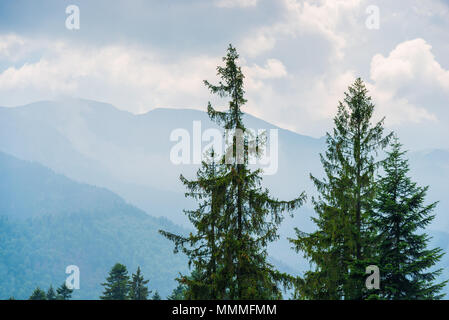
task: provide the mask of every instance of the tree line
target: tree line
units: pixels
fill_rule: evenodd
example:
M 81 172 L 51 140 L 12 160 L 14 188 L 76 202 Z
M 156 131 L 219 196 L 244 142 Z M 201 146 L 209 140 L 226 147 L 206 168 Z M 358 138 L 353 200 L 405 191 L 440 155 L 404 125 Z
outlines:
M 51 284 L 47 291 L 45 291 L 39 287 L 38 287 L 34 290 L 29 298 L 29 300 L 70 300 L 72 297 L 73 289 L 71 289 L 67 286 L 65 282 L 55 290 Z M 15 298 L 10 296 L 9 300 L 15 300 Z
M 105 282 L 101 284 L 104 289 L 102 294 L 98 299 L 105 300 L 163 300 L 157 290 L 153 293 L 148 287 L 149 280 L 146 281 L 139 266 L 136 271 L 130 277 L 126 266 L 120 263 L 116 263 L 109 272 Z M 73 289 L 70 289 L 65 282 L 55 291 L 51 284 L 47 292 L 38 287 L 35 289 L 29 298 L 29 300 L 70 300 L 72 297 Z M 167 298 L 169 300 L 180 300 L 184 299 L 184 286 L 178 285 Z M 9 299 L 14 301 L 14 296 Z

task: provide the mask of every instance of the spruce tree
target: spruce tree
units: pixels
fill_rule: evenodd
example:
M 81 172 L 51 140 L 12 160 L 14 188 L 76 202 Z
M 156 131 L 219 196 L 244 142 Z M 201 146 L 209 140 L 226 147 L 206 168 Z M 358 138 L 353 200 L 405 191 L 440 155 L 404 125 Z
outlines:
M 56 294 L 55 290 L 54 290 L 52 285 L 50 285 L 49 289 L 47 291 L 46 296 L 47 300 L 56 300 Z
M 65 282 L 56 290 L 57 294 L 57 299 L 60 300 L 68 300 L 71 298 L 73 291 L 73 289 L 69 289 L 66 284 Z
M 161 300 L 161 296 L 159 294 L 157 290 L 156 290 L 151 299 L 152 300 Z
M 174 242 L 177 247 L 181 246 L 195 267 L 195 277 L 182 279 L 190 288 L 204 286 L 214 299 L 262 299 L 279 298 L 281 295 L 280 284 L 286 285 L 290 279 L 285 275 L 277 272 L 271 264 L 267 262 L 267 252 L 266 248 L 269 243 L 278 239 L 278 228 L 283 219 L 283 211 L 293 211 L 301 205 L 305 198 L 304 194 L 291 201 L 279 201 L 271 197 L 266 189 L 261 188 L 262 169 L 252 170 L 249 166 L 249 158 L 258 156 L 263 146 L 263 137 L 253 137 L 244 125 L 242 108 L 246 102 L 243 85 L 244 75 L 237 64 L 238 56 L 236 49 L 230 45 L 224 59 L 224 66 L 217 66 L 217 73 L 221 80 L 218 85 L 213 85 L 207 81 L 203 81 L 211 92 L 223 98 L 229 98 L 229 109 L 224 112 L 216 111 L 209 102 L 207 111 L 210 118 L 225 130 L 225 138 L 231 138 L 219 164 L 204 163 L 198 174 L 198 180 L 192 181 L 180 178 L 190 191 L 187 195 L 195 197 L 200 203 L 199 210 L 187 213 L 197 232 L 185 238 L 165 232 L 162 233 Z
M 129 278 L 127 268 L 123 265 L 117 262 L 112 268 L 110 272 L 108 277 L 106 278 L 106 282 L 101 284 L 105 287 L 103 294 L 99 299 L 106 300 L 127 300 L 129 296 L 128 297 L 129 289 Z
M 167 297 L 167 300 L 185 300 L 185 295 L 186 287 L 183 285 L 179 284 L 173 291 L 171 295 Z
M 140 266 L 139 265 L 135 274 L 132 274 L 132 279 L 129 284 L 129 296 L 130 300 L 148 300 L 148 295 L 152 292 L 148 290 L 148 288 L 147 283 L 148 285 L 149 280 L 144 280 L 144 278 L 141 272 Z
M 317 227 L 317 231 L 308 234 L 296 229 L 297 239 L 290 239 L 297 251 L 302 253 L 314 266 L 313 270 L 306 272 L 305 277 L 298 285 L 297 295 L 303 298 L 320 299 L 365 299 L 368 294 L 365 287 L 365 267 L 376 262 L 374 232 L 372 222 L 376 189 L 375 175 L 381 163 L 377 158 L 377 153 L 385 148 L 391 138 L 391 134 L 384 136 L 383 119 L 373 125 L 371 121 L 373 114 L 374 106 L 362 80 L 358 78 L 345 94 L 344 101 L 339 103 L 338 111 L 334 121 L 333 134 L 326 133 L 327 152 L 319 155 L 325 172 L 325 178 L 321 180 L 311 174 L 311 178 L 320 196 L 312 199 L 317 216 L 311 218 Z
M 376 203 L 375 222 L 378 230 L 379 264 L 381 279 L 381 297 L 386 299 L 403 300 L 441 299 L 444 295 L 441 291 L 447 281 L 440 283 L 435 283 L 436 278 L 441 274 L 441 269 L 430 271 L 443 255 L 441 248 L 428 249 L 428 245 L 430 238 L 426 233 L 420 233 L 435 217 L 431 214 L 437 203 L 425 204 L 425 198 L 429 187 L 420 187 L 408 177 L 409 169 L 408 160 L 405 156 L 406 152 L 401 150 L 402 146 L 396 138 L 383 165 L 384 176 L 380 178 Z
M 45 291 L 44 291 L 38 287 L 33 291 L 33 292 L 31 296 L 30 295 L 29 300 L 46 300 L 47 298 Z

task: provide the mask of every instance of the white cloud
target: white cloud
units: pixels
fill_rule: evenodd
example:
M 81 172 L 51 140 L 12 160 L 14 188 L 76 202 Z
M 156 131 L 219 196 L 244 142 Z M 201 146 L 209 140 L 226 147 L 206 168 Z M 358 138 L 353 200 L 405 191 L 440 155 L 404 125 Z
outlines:
M 260 29 L 255 35 L 250 37 L 244 38 L 239 46 L 243 52 L 249 56 L 254 57 L 262 53 L 270 50 L 274 48 L 276 41 L 275 37 L 271 34 L 270 30 Z
M 102 47 L 76 46 L 60 42 L 53 43 L 45 42 L 45 48 L 39 47 L 31 40 L 24 38 L 17 38 L 25 50 L 30 47 L 39 52 L 44 51 L 36 62 L 31 62 L 18 66 L 11 66 L 0 73 L 0 105 L 20 105 L 40 100 L 55 99 L 61 96 L 71 96 L 110 102 L 133 113 L 142 113 L 156 107 L 180 107 L 203 108 L 209 99 L 215 101 L 203 84 L 204 78 L 215 82 L 216 66 L 222 63 L 221 57 L 202 56 L 185 57 L 181 60 L 167 62 L 159 55 L 148 49 L 137 47 L 110 45 Z M 267 82 L 287 76 L 287 71 L 283 63 L 276 59 L 267 59 L 263 65 L 252 64 L 248 66 L 242 58 L 243 69 L 245 74 L 245 88 L 254 95 L 261 90 L 270 90 Z
M 256 6 L 258 1 L 259 0 L 218 0 L 214 2 L 217 7 L 227 8 L 242 7 L 240 8 L 252 7 Z
M 371 62 L 371 68 L 370 75 L 373 80 L 384 87 L 393 87 L 397 89 L 411 82 L 423 82 L 444 88 L 449 90 L 449 70 L 444 70 L 441 66 L 435 59 L 435 57 L 431 51 L 432 46 L 421 38 L 403 42 L 397 45 L 395 49 L 391 51 L 387 58 L 380 54 L 374 56 Z
M 283 20 L 270 26 L 265 26 L 245 37 L 242 41 L 242 46 L 245 52 L 253 56 L 269 50 L 273 48 L 277 38 L 285 36 L 293 38 L 306 34 L 318 35 L 323 37 L 329 41 L 333 48 L 335 57 L 341 60 L 344 56 L 344 49 L 347 44 L 347 31 L 340 27 L 342 23 L 351 25 L 355 23 L 355 16 L 357 15 L 361 0 L 325 0 L 315 1 L 283 0 L 284 14 Z
M 243 72 L 245 75 L 247 77 L 255 79 L 264 79 L 281 78 L 287 75 L 286 69 L 282 62 L 276 59 L 268 59 L 263 67 L 258 66 L 260 65 L 255 64 L 252 66 L 247 66 L 243 68 Z
M 372 58 L 371 65 L 370 76 L 373 81 L 371 88 L 374 97 L 378 101 L 379 111 L 387 115 L 388 121 L 392 124 L 398 124 L 406 122 L 412 122 L 419 123 L 425 121 L 437 121 L 437 116 L 429 110 L 429 106 L 419 106 L 426 99 L 420 99 L 421 95 L 425 95 L 431 92 L 440 93 L 444 92 L 449 93 L 449 70 L 445 70 L 436 60 L 431 50 L 433 47 L 421 38 L 399 43 L 385 58 L 382 54 L 377 54 Z M 409 101 L 411 97 L 416 101 Z
M 18 36 L 13 34 L 10 34 L 6 35 L 0 35 L 0 59 L 3 58 L 13 60 L 17 54 L 19 50 L 24 44 L 23 39 L 22 39 Z
M 410 102 L 406 97 L 398 95 L 394 89 L 388 90 L 383 89 L 369 83 L 366 83 L 376 107 L 377 118 L 386 117 L 386 122 L 388 126 L 396 126 L 408 123 L 415 123 L 415 124 L 429 121 L 434 122 L 438 121 L 436 115 L 432 113 L 425 108 Z
M 338 104 L 338 101 L 342 101 L 344 94 L 347 90 L 349 85 L 353 83 L 356 78 L 355 71 L 349 70 L 340 74 L 326 74 L 319 77 L 314 81 L 313 88 L 306 94 L 308 103 L 309 114 L 316 120 L 333 118 L 335 116 Z
M 190 57 L 174 63 L 163 62 L 162 58 L 156 54 L 143 48 L 116 45 L 103 47 L 73 46 L 66 43 L 55 43 L 51 46 L 39 48 L 43 53 L 36 62 L 26 63 L 20 66 L 12 66 L 0 73 L 0 104 L 14 105 L 23 104 L 39 100 L 56 98 L 61 95 L 71 95 L 104 101 L 109 101 L 132 112 L 139 113 L 158 106 L 191 106 L 188 101 L 198 101 L 198 97 L 203 97 L 207 92 L 201 82 L 215 72 L 216 65 L 220 62 L 219 57 L 200 56 Z M 34 46 L 33 41 L 20 37 L 23 46 Z M 205 103 L 204 97 L 200 104 Z

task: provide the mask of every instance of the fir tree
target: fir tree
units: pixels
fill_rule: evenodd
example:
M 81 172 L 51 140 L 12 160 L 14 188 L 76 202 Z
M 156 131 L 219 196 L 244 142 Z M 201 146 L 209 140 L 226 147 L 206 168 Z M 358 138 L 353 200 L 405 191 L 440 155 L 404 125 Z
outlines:
M 157 290 L 156 290 L 151 299 L 152 300 L 161 300 L 161 296 L 159 294 Z
M 30 295 L 29 300 L 45 300 L 47 299 L 45 291 L 44 291 L 38 287 L 33 291 L 33 292 L 31 296 Z
M 148 290 L 147 284 L 150 280 L 144 280 L 144 278 L 142 274 L 141 273 L 140 267 L 139 265 L 135 274 L 132 274 L 132 279 L 129 284 L 129 296 L 130 300 L 146 300 L 148 299 L 148 295 L 152 292 Z
M 380 179 L 375 218 L 375 222 L 379 232 L 377 241 L 379 248 L 379 265 L 381 277 L 381 296 L 386 299 L 403 300 L 441 299 L 444 295 L 441 291 L 447 281 L 440 283 L 435 283 L 436 277 L 440 275 L 442 270 L 429 271 L 441 258 L 443 254 L 440 248 L 428 249 L 428 244 L 430 239 L 428 235 L 418 231 L 423 229 L 435 218 L 431 213 L 438 203 L 425 204 L 425 198 L 429 187 L 420 187 L 408 177 L 409 169 L 408 161 L 405 157 L 405 151 L 401 151 L 401 145 L 396 137 L 383 167 L 385 175 Z
M 185 300 L 185 293 L 186 289 L 184 285 L 179 284 L 173 291 L 171 295 L 166 298 L 169 300 Z
M 49 289 L 47 291 L 46 296 L 47 300 L 56 300 L 56 293 L 52 285 L 50 285 Z
M 57 294 L 57 299 L 60 300 L 68 300 L 71 298 L 73 291 L 73 289 L 68 288 L 65 282 L 56 290 Z
M 165 232 L 161 232 L 175 243 L 175 251 L 180 245 L 195 267 L 195 277 L 190 279 L 185 277 L 181 280 L 189 286 L 189 290 L 203 286 L 213 299 L 262 299 L 277 298 L 281 297 L 280 284 L 287 285 L 290 279 L 285 275 L 277 272 L 271 264 L 267 262 L 267 253 L 266 248 L 269 243 L 278 239 L 278 228 L 283 219 L 283 211 L 292 211 L 300 206 L 306 198 L 304 194 L 291 201 L 279 201 L 270 197 L 268 191 L 261 187 L 261 169 L 253 170 L 249 167 L 249 157 L 257 157 L 263 146 L 263 137 L 252 137 L 251 132 L 245 128 L 242 117 L 243 113 L 241 109 L 246 102 L 243 86 L 244 75 L 237 64 L 238 54 L 231 44 L 224 59 L 224 66 L 217 66 L 217 73 L 221 80 L 218 85 L 213 85 L 207 81 L 203 81 L 211 92 L 229 100 L 229 110 L 224 112 L 217 111 L 208 103 L 208 113 L 210 118 L 225 129 L 225 136 L 229 142 L 220 163 L 204 163 L 195 182 L 180 178 L 190 191 L 187 195 L 192 196 L 201 202 L 199 209 L 188 213 L 190 219 L 198 232 L 187 237 L 183 237 Z
M 127 268 L 123 265 L 117 262 L 112 268 L 107 278 L 105 283 L 102 283 L 102 286 L 105 288 L 103 294 L 99 299 L 106 300 L 128 300 L 129 284 L 129 278 Z
M 217 294 L 220 290 L 215 279 L 217 279 L 216 274 L 216 270 L 208 275 L 209 274 L 205 272 L 201 273 L 196 269 L 194 269 L 189 277 L 183 276 L 182 278 L 178 279 L 184 288 L 183 294 L 184 300 L 210 300 L 217 299 Z
M 218 254 L 217 246 L 220 236 L 220 211 L 224 201 L 224 188 L 220 183 L 220 174 L 221 166 L 214 161 L 214 154 L 213 149 L 210 154 L 210 162 L 203 161 L 202 166 L 197 173 L 197 180 L 190 181 L 181 175 L 180 180 L 186 186 L 189 191 L 186 196 L 191 197 L 199 202 L 199 208 L 195 210 L 183 210 L 186 214 L 196 230 L 196 234 L 191 234 L 187 237 L 177 235 L 163 231 L 159 231 L 166 237 L 175 242 L 175 254 L 181 247 L 185 254 L 189 257 L 189 267 L 193 266 L 194 270 L 191 277 L 181 275 L 177 280 L 186 287 L 185 292 L 186 296 L 193 300 L 198 299 L 215 299 L 219 298 L 219 285 L 216 278 Z
M 320 155 L 326 178 L 321 180 L 311 175 L 320 197 L 312 199 L 317 216 L 312 218 L 318 230 L 309 235 L 296 229 L 297 239 L 290 239 L 297 251 L 302 252 L 314 266 L 314 270 L 307 272 L 303 281 L 298 283 L 297 294 L 303 298 L 320 299 L 364 299 L 369 294 L 365 289 L 365 267 L 376 262 L 372 219 L 376 189 L 375 174 L 381 163 L 377 159 L 377 152 L 385 148 L 392 135 L 383 136 L 383 119 L 375 124 L 371 124 L 374 107 L 362 80 L 358 78 L 345 95 L 344 101 L 339 103 L 338 112 L 334 120 L 335 127 L 332 134 L 327 133 L 327 150 L 325 155 Z

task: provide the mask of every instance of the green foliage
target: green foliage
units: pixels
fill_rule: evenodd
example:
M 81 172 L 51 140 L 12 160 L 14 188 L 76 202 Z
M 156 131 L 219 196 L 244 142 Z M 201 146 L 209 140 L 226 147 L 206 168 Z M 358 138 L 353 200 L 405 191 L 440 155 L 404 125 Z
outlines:
M 150 280 L 144 280 L 144 278 L 141 272 L 140 266 L 139 266 L 135 274 L 132 274 L 132 279 L 129 284 L 129 296 L 130 300 L 147 300 L 148 296 L 151 292 L 150 290 L 149 292 L 147 285 L 149 281 Z
M 161 296 L 159 294 L 157 290 L 156 290 L 151 299 L 152 300 L 161 300 Z
M 365 267 L 376 262 L 375 242 L 371 220 L 376 192 L 375 183 L 375 173 L 380 164 L 376 159 L 377 152 L 386 147 L 391 135 L 383 136 L 383 119 L 374 125 L 371 124 L 374 106 L 360 77 L 348 90 L 343 103 L 339 103 L 338 112 L 334 120 L 335 127 L 332 134 L 327 133 L 327 150 L 325 155 L 320 155 L 326 178 L 322 180 L 310 175 L 319 193 L 319 197 L 312 200 L 318 216 L 311 218 L 319 230 L 307 235 L 296 228 L 297 239 L 290 239 L 297 251 L 302 252 L 314 266 L 313 270 L 306 272 L 304 281 L 298 281 L 297 296 L 312 299 L 365 299 L 369 293 L 364 288 Z
M 63 282 L 63 284 L 55 291 L 57 291 L 57 295 L 56 299 L 59 300 L 67 300 L 71 299 L 73 291 L 73 289 L 68 288 L 65 282 Z
M 31 296 L 30 295 L 29 300 L 46 300 L 47 298 L 45 291 L 44 291 L 38 287 L 33 291 L 33 292 Z
M 105 283 L 101 284 L 105 288 L 103 294 L 99 299 L 106 300 L 127 300 L 129 297 L 129 278 L 127 268 L 123 265 L 117 262 L 112 268 L 107 278 Z
M 56 293 L 52 285 L 51 284 L 48 290 L 47 289 L 46 298 L 48 300 L 56 300 L 57 298 Z
M 376 242 L 379 249 L 379 265 L 381 272 L 381 296 L 386 299 L 403 300 L 441 299 L 444 295 L 440 293 L 447 281 L 440 283 L 435 283 L 435 278 L 441 274 L 441 269 L 430 271 L 443 255 L 441 248 L 428 249 L 428 244 L 430 239 L 428 235 L 418 231 L 424 229 L 435 217 L 431 214 L 437 203 L 424 204 L 428 187 L 419 187 L 408 175 L 410 169 L 408 162 L 397 138 L 396 138 L 383 165 L 384 176 L 380 178 L 375 213 L 375 225 L 379 231 Z
M 178 280 L 187 286 L 186 297 L 196 299 L 201 291 L 201 298 L 222 299 L 269 299 L 281 297 L 280 285 L 288 285 L 290 279 L 287 275 L 279 273 L 267 260 L 267 245 L 278 239 L 278 228 L 283 219 L 282 212 L 294 210 L 302 204 L 305 198 L 304 194 L 291 201 L 279 201 L 269 196 L 268 190 L 261 188 L 261 170 L 250 170 L 248 158 L 252 156 L 259 156 L 264 143 L 264 137 L 252 137 L 242 121 L 242 107 L 245 103 L 243 84 L 244 75 L 237 64 L 238 54 L 230 44 L 226 55 L 223 59 L 225 66 L 217 66 L 217 73 L 221 80 L 218 85 L 213 85 L 207 81 L 203 81 L 212 93 L 225 98 L 229 98 L 229 109 L 225 112 L 216 111 L 209 102 L 208 113 L 210 118 L 225 129 L 232 133 L 232 139 L 219 164 L 213 160 L 204 162 L 197 174 L 197 180 L 189 181 L 181 175 L 181 180 L 189 191 L 186 196 L 194 198 L 199 204 L 198 210 L 185 211 L 197 232 L 186 237 L 164 231 L 160 232 L 175 243 L 175 253 L 180 247 L 188 257 L 190 265 L 194 265 L 195 274 L 191 277 L 182 276 Z M 214 150 L 210 150 L 210 156 L 214 159 Z M 240 133 L 242 140 L 238 141 Z
M 184 285 L 179 284 L 173 291 L 171 295 L 166 298 L 169 300 L 185 300 L 185 296 L 186 288 Z

